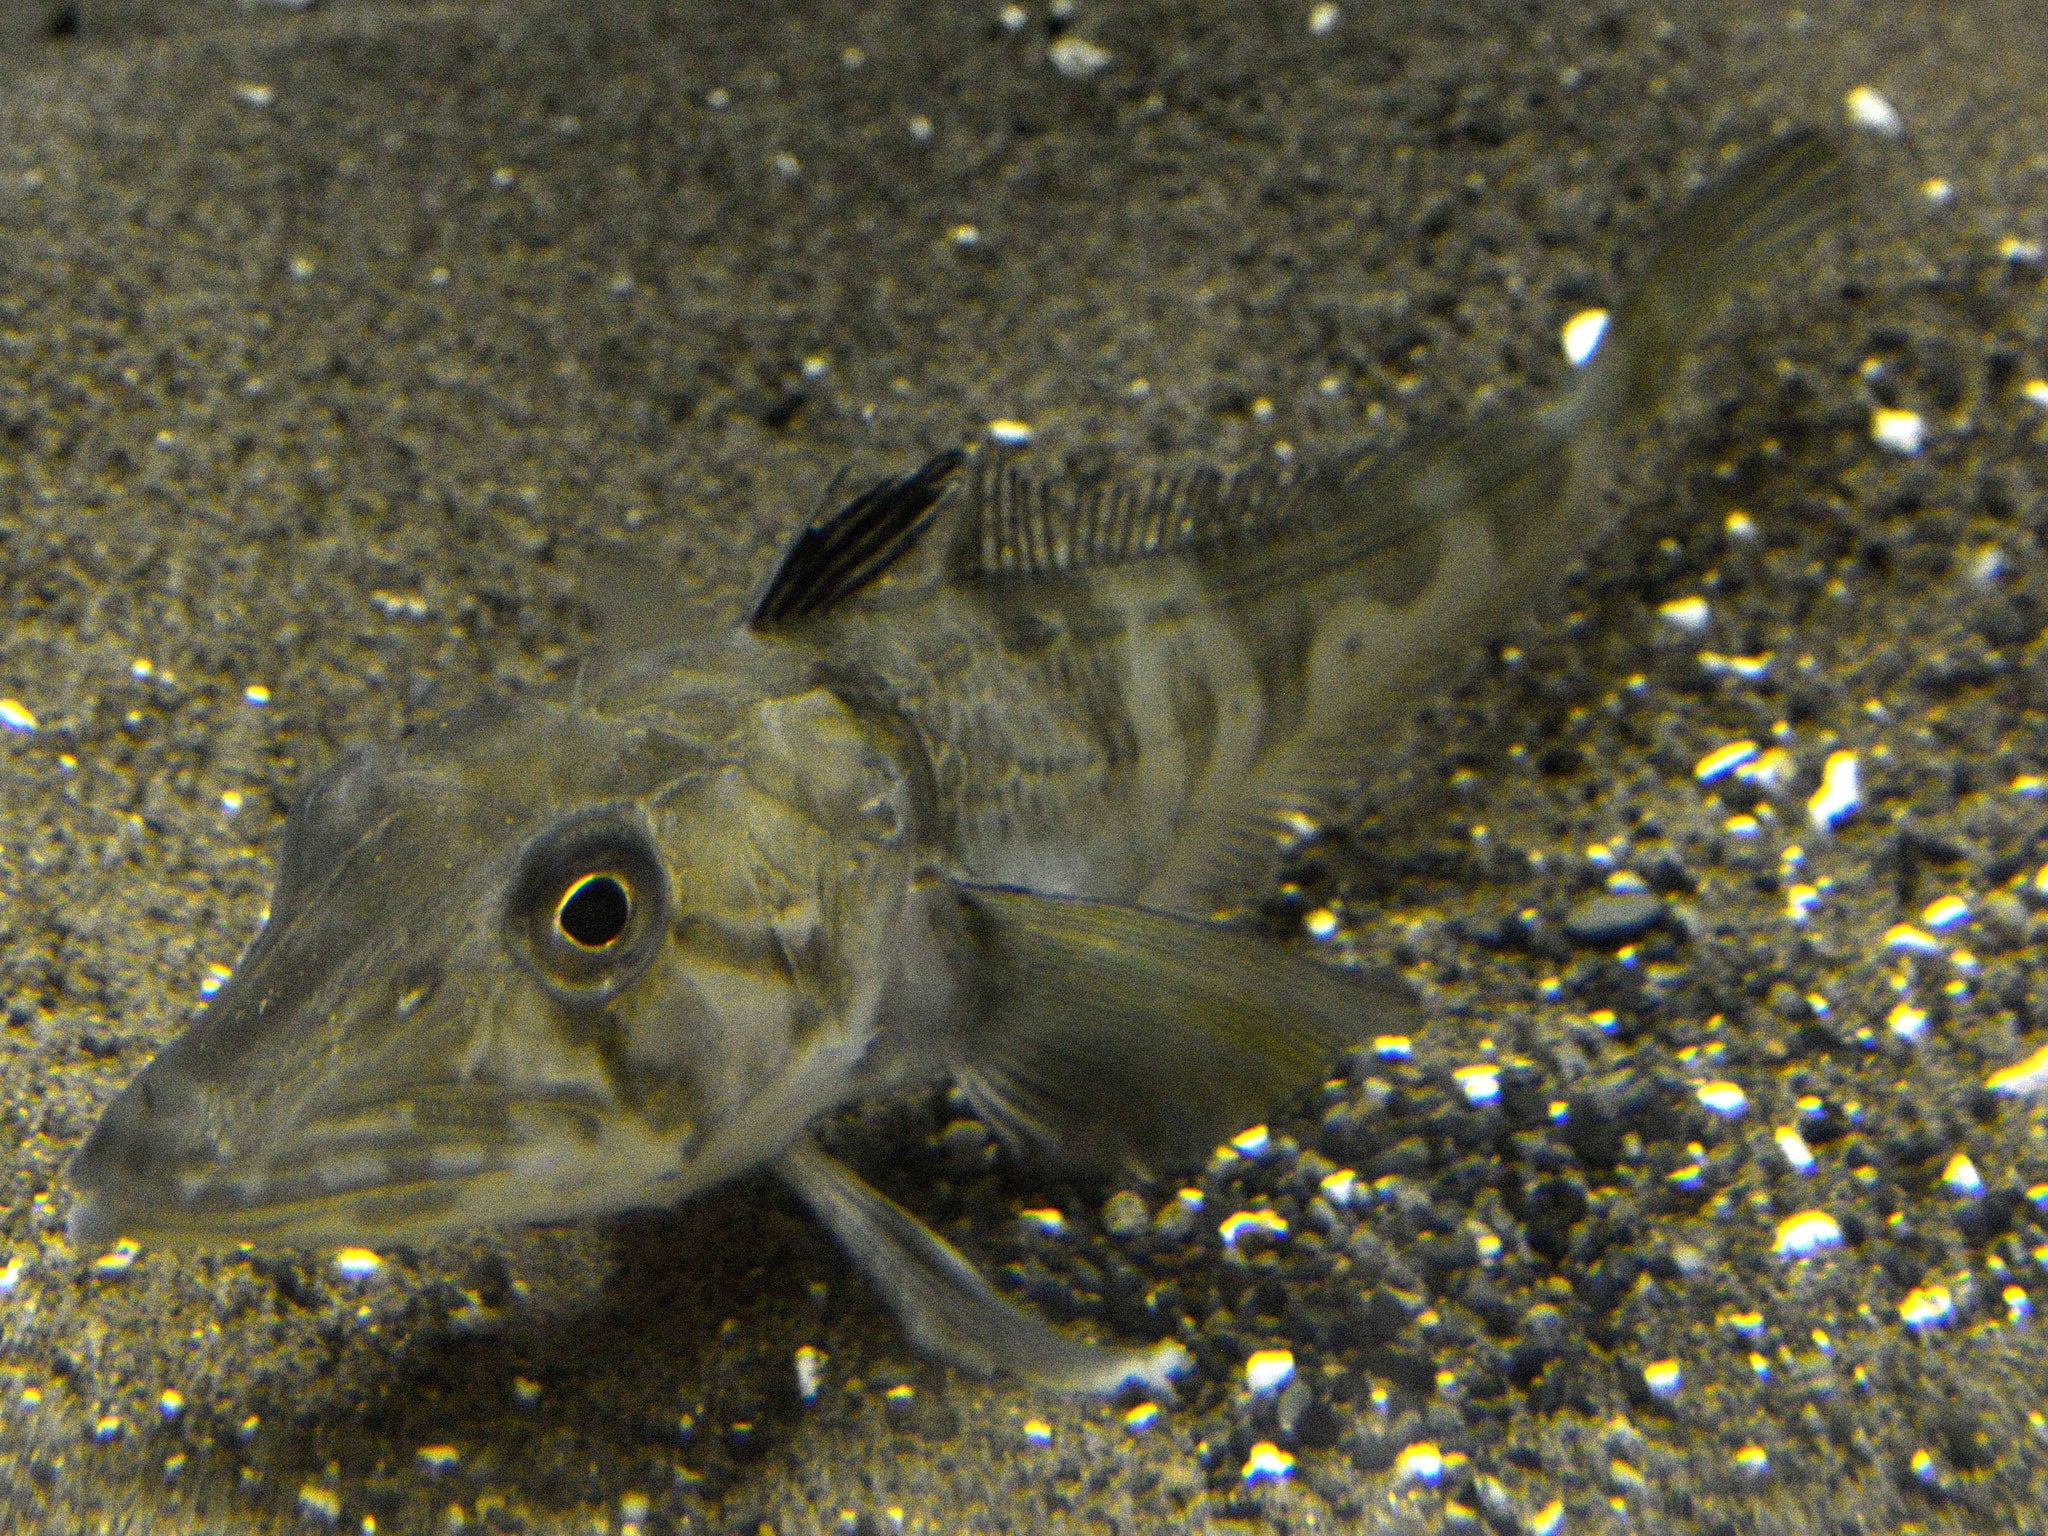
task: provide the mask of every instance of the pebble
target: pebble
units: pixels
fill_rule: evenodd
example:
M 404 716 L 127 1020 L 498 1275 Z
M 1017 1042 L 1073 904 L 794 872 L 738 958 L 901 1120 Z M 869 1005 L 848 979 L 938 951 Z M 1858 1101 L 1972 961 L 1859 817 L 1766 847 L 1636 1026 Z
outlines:
M 1151 1225 L 1151 1217 L 1142 1197 L 1131 1191 L 1125 1190 L 1113 1194 L 1105 1204 L 1102 1215 L 1104 1229 L 1112 1237 L 1122 1240 L 1128 1240 L 1144 1234 Z
M 1585 366 L 1595 354 L 1607 329 L 1610 317 L 1605 309 L 1589 309 L 1573 315 L 1564 325 L 1562 335 L 1562 348 L 1567 359 L 1574 367 Z
M 1901 1321 L 1910 1329 L 1919 1331 L 1932 1327 L 1943 1326 L 1952 1320 L 1954 1313 L 1953 1295 L 1947 1287 L 1939 1284 L 1914 1289 L 1900 1302 L 1898 1308 Z
M 1804 1211 L 1784 1219 L 1776 1227 L 1773 1250 L 1782 1257 L 1803 1258 L 1840 1244 L 1843 1236 L 1839 1223 L 1829 1214 L 1819 1211 Z
M 2026 1058 L 1992 1074 L 1986 1081 L 1986 1087 L 1994 1092 L 2016 1096 L 2032 1095 L 2048 1087 L 2048 1045 L 2044 1045 Z
M 1681 1363 L 1673 1358 L 1649 1363 L 1643 1367 L 1643 1377 L 1648 1390 L 1658 1399 L 1668 1401 L 1674 1399 L 1682 1392 L 1683 1378 Z
M 1695 1096 L 1702 1105 L 1717 1115 L 1732 1117 L 1743 1115 L 1748 1105 L 1747 1095 L 1738 1084 L 1724 1080 L 1699 1084 L 1695 1090 Z
M 1851 814 L 1859 805 L 1861 796 L 1858 754 L 1853 751 L 1840 750 L 1830 754 L 1824 765 L 1822 783 L 1808 802 L 1809 821 L 1816 830 L 1829 831 Z
M 1598 894 L 1581 900 L 1568 910 L 1562 921 L 1563 932 L 1570 938 L 1584 944 L 1607 944 L 1636 938 L 1664 923 L 1669 910 L 1663 898 L 1651 893 Z
M 1903 409 L 1879 408 L 1872 411 L 1870 433 L 1873 443 L 1903 456 L 1917 455 L 1925 445 L 1927 432 L 1925 419 L 1919 412 Z
M 1084 79 L 1099 73 L 1110 64 L 1113 56 L 1110 51 L 1094 43 L 1081 38 L 1069 36 L 1058 39 L 1048 50 L 1048 56 L 1059 73 L 1069 79 Z
M 1241 1473 L 1242 1481 L 1249 1485 L 1267 1481 L 1283 1480 L 1292 1476 L 1296 1463 L 1295 1456 L 1270 1442 L 1259 1442 L 1252 1447 Z
M 1870 86 L 1858 85 L 1846 93 L 1844 103 L 1846 117 L 1852 126 L 1884 137 L 1897 138 L 1904 134 L 1905 128 L 1902 117 L 1886 97 Z
M 807 1405 L 816 1403 L 822 1388 L 824 1372 L 829 1356 L 817 1347 L 806 1344 L 796 1350 L 794 1358 L 794 1371 L 800 1400 Z
M 1718 747 L 1701 757 L 1693 769 L 1697 782 L 1709 783 L 1737 769 L 1757 756 L 1760 750 L 1756 742 L 1744 739 L 1730 742 Z
M 1256 1351 L 1248 1358 L 1245 1367 L 1246 1386 L 1256 1396 L 1265 1396 L 1280 1391 L 1293 1377 L 1296 1369 L 1294 1356 L 1289 1350 L 1282 1348 Z

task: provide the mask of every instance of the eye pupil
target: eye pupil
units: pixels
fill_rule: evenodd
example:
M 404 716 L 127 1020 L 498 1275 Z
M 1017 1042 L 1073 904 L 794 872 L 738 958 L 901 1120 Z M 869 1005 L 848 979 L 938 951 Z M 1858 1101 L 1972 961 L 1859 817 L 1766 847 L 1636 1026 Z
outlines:
M 562 936 L 583 950 L 602 950 L 617 942 L 624 935 L 632 915 L 632 897 L 623 882 L 612 874 L 595 874 L 583 876 L 568 887 L 555 911 L 555 926 Z

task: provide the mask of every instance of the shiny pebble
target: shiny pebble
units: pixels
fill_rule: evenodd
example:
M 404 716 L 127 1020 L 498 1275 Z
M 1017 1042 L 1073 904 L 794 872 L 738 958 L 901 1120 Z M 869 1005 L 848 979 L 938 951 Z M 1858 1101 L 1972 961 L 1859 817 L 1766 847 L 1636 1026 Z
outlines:
M 1901 115 L 1889 100 L 1875 89 L 1867 85 L 1859 85 L 1846 92 L 1844 99 L 1845 116 L 1853 127 L 1885 137 L 1898 138 L 1904 134 L 1905 128 Z
M 1740 1116 L 1746 1111 L 1748 1104 L 1747 1095 L 1739 1085 L 1724 1080 L 1697 1085 L 1694 1095 L 1703 1106 L 1716 1114 L 1728 1117 Z
M 1574 367 L 1581 367 L 1591 361 L 1603 339 L 1610 320 L 1609 312 L 1602 309 L 1588 309 L 1573 315 L 1564 325 L 1561 338 L 1562 348 L 1567 359 Z
M 1749 740 L 1737 740 L 1723 745 L 1702 756 L 1694 766 L 1694 777 L 1701 783 L 1713 782 L 1738 768 L 1757 756 L 1760 750 L 1756 742 Z
M 1822 783 L 1808 801 L 1808 814 L 1811 825 L 1818 830 L 1828 831 L 1848 817 L 1859 806 L 1861 797 L 1858 754 L 1853 751 L 1841 750 L 1830 754 L 1824 765 Z
M 1263 1396 L 1277 1392 L 1295 1376 L 1295 1361 L 1291 1351 L 1282 1348 L 1256 1351 L 1246 1360 L 1245 1373 L 1247 1387 L 1254 1395 Z
M 1809 1210 L 1787 1217 L 1778 1224 L 1774 1238 L 1774 1251 L 1782 1257 L 1803 1258 L 1839 1245 L 1842 1241 L 1842 1230 L 1836 1219 L 1824 1212 Z
M 1993 1073 L 1986 1081 L 1986 1086 L 1990 1091 L 2016 1096 L 2035 1094 L 2048 1087 L 2048 1045 L 2044 1045 L 2023 1060 Z
M 1925 445 L 1927 432 L 1925 420 L 1919 412 L 1902 409 L 1879 408 L 1872 412 L 1870 430 L 1872 442 L 1902 456 L 1916 456 Z
M 1283 1480 L 1292 1476 L 1296 1463 L 1295 1457 L 1271 1442 L 1261 1442 L 1253 1445 L 1241 1473 L 1241 1480 L 1249 1485 L 1270 1481 Z
M 1899 1314 L 1902 1321 L 1908 1328 L 1917 1331 L 1945 1325 L 1952 1320 L 1954 1311 L 1953 1296 L 1947 1287 L 1938 1284 L 1913 1289 L 1899 1304 Z
M 352 1281 L 363 1281 L 374 1275 L 382 1268 L 383 1260 L 374 1251 L 359 1247 L 346 1247 L 336 1253 L 333 1262 L 335 1269 L 342 1278 Z

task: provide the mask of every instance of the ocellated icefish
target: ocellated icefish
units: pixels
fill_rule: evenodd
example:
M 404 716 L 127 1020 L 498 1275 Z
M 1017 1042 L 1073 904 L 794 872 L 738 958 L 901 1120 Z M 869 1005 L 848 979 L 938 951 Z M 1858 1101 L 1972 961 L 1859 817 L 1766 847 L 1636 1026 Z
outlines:
M 811 522 L 735 622 L 627 651 L 570 684 L 478 704 L 393 743 L 354 749 L 306 786 L 286 820 L 267 920 L 218 994 L 112 1103 L 71 1166 L 73 1239 L 275 1245 L 412 1244 L 446 1233 L 668 1205 L 749 1170 L 772 1169 L 829 1230 L 925 1353 L 1075 1393 L 1167 1389 L 1190 1357 L 1178 1342 L 1096 1344 L 1051 1327 L 999 1293 L 959 1251 L 820 1147 L 815 1128 L 857 1100 L 950 1080 L 1005 1141 L 1097 1169 L 1186 1165 L 1322 1078 L 1361 1040 L 1415 1026 L 1417 1005 L 1398 975 L 1329 965 L 1227 917 L 1295 833 L 1368 769 L 1418 691 L 1543 594 L 1608 523 L 1600 496 L 1625 443 L 1657 414 L 1726 296 L 1771 275 L 1840 218 L 1849 198 L 1842 159 L 1820 136 L 1799 131 L 1732 165 L 1679 215 L 1568 390 L 1534 410 L 1491 413 L 1383 456 L 1334 455 L 1278 469 L 1106 485 L 1030 479 L 999 456 L 945 451 Z

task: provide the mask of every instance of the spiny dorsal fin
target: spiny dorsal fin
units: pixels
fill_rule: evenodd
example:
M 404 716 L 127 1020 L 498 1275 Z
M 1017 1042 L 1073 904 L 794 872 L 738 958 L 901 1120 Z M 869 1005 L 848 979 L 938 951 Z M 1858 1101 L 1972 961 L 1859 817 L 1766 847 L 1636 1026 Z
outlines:
M 873 582 L 914 547 L 929 526 L 950 477 L 964 458 L 959 450 L 949 450 L 933 456 L 911 474 L 881 479 L 835 514 L 809 525 L 791 545 L 755 608 L 749 623 L 757 629 L 798 622 L 822 613 Z
M 969 486 L 968 505 L 953 553 L 954 570 L 962 575 L 1054 576 L 1199 546 L 1264 530 L 1294 513 L 1342 475 L 1338 466 L 1322 464 L 1285 469 L 1258 467 L 1227 473 L 1208 467 L 1177 473 L 1159 473 L 1144 481 L 1044 478 L 1028 475 L 1000 453 L 978 462 Z

